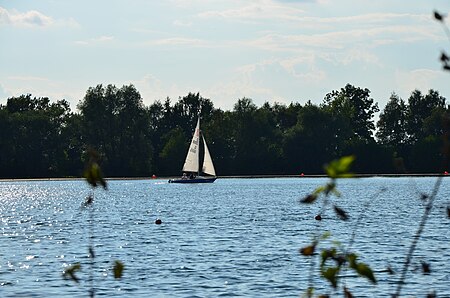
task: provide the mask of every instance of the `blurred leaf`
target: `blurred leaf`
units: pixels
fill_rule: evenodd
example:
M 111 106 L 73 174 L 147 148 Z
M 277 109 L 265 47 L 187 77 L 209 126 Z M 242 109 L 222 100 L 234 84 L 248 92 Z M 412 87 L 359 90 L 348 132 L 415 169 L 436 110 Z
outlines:
M 324 249 L 321 253 L 321 267 L 323 267 L 327 260 L 331 258 L 334 259 L 337 252 L 335 248 L 330 248 L 332 249 Z
M 114 278 L 119 279 L 122 277 L 122 272 L 123 274 L 124 267 L 123 263 L 117 260 L 116 260 L 113 268 L 114 274 Z
M 314 254 L 316 244 L 313 244 L 311 245 L 300 249 L 300 253 L 305 256 L 309 256 L 313 255 L 313 252 Z
M 442 22 L 443 21 L 443 17 L 439 12 L 435 11 L 434 12 L 434 18 L 437 20 Z
M 310 194 L 308 195 L 302 199 L 301 198 L 300 203 L 309 204 L 310 204 L 316 201 L 316 200 L 318 196 L 314 194 Z
M 324 186 L 319 186 L 321 187 L 317 187 L 314 191 L 313 194 L 318 195 L 326 190 L 326 187 Z
M 318 298 L 328 298 L 331 296 L 327 295 L 319 295 Z
M 353 177 L 353 174 L 348 171 L 350 171 L 350 167 L 353 162 L 356 158 L 352 155 L 348 156 L 345 156 L 337 160 L 333 160 L 330 164 L 326 165 L 325 168 L 327 175 L 331 178 L 344 178 Z
M 321 240 L 325 240 L 329 238 L 331 236 L 331 232 L 327 231 L 323 233 L 320 238 Z
M 337 286 L 337 280 L 339 269 L 339 267 L 330 267 L 322 271 L 322 276 L 330 282 L 335 289 Z
M 339 218 L 345 221 L 349 219 L 348 215 L 347 214 L 344 210 L 340 208 L 335 205 L 332 207 L 334 207 L 334 211 L 335 211 Z
M 357 259 L 357 255 L 353 253 L 351 253 L 347 255 L 347 258 L 349 262 L 349 266 L 354 269 L 355 269 L 357 265 L 356 261 Z
M 347 298 L 352 298 L 354 297 L 351 293 L 347 288 L 347 287 L 344 286 L 344 297 Z
M 442 51 L 440 59 L 442 62 L 446 62 L 450 61 L 450 58 L 445 54 L 447 53 L 443 52 Z
M 372 283 L 376 284 L 377 282 L 373 273 L 373 272 L 369 266 L 363 263 L 358 263 L 355 269 L 358 274 L 369 279 Z
M 79 279 L 76 275 L 76 272 L 80 271 L 81 267 L 82 266 L 78 263 L 66 268 L 63 273 L 63 278 L 72 280 L 77 283 L 79 283 Z
M 103 177 L 100 166 L 95 162 L 91 162 L 93 163 L 89 163 L 89 164 L 83 175 L 83 176 L 91 186 L 95 187 L 99 184 L 105 188 L 103 189 L 107 189 L 107 185 L 106 182 Z
M 429 298 L 436 298 L 437 296 L 435 291 L 428 293 L 426 297 Z
M 431 273 L 430 266 L 429 264 L 423 261 L 421 262 L 422 268 L 422 272 L 425 274 L 429 274 Z
M 450 71 L 450 65 L 446 64 L 443 66 L 444 71 L 445 70 L 446 70 Z

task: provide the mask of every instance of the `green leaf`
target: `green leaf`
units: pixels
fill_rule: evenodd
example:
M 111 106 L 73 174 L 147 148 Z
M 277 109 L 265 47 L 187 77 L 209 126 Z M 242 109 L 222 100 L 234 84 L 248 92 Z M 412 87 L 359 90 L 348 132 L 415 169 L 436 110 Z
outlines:
M 321 254 L 321 267 L 323 267 L 327 260 L 331 258 L 334 258 L 337 252 L 335 248 L 330 248 L 332 249 L 324 249 Z
M 329 164 L 325 166 L 325 170 L 328 176 L 333 179 L 338 178 L 344 178 L 353 177 L 353 174 L 348 171 L 350 171 L 350 167 L 353 162 L 356 158 L 352 155 L 348 156 L 345 156 L 337 160 L 334 160 Z
M 104 178 L 103 177 L 100 166 L 95 162 L 90 162 L 87 167 L 83 174 L 83 176 L 86 180 L 91 186 L 96 187 L 97 187 L 99 183 L 105 189 L 107 189 L 107 184 Z
M 357 259 L 357 255 L 353 253 L 351 253 L 347 255 L 347 260 L 348 258 L 350 268 L 356 269 L 357 265 L 356 261 Z
M 117 260 L 116 260 L 114 264 L 113 270 L 114 274 L 114 278 L 119 279 L 121 278 L 123 273 L 124 267 L 123 263 Z
M 340 208 L 335 205 L 332 207 L 334 207 L 334 211 L 335 211 L 339 218 L 345 221 L 349 219 L 348 215 L 347 214 L 344 210 Z
M 325 191 L 326 189 L 326 187 L 324 186 L 319 186 L 321 187 L 317 187 L 314 191 L 313 194 L 318 195 Z
M 369 279 L 372 283 L 376 284 L 377 282 L 373 273 L 373 272 L 369 266 L 363 263 L 358 263 L 355 269 L 358 274 Z
M 79 279 L 76 275 L 76 272 L 80 271 L 81 267 L 82 266 L 78 263 L 66 268 L 63 273 L 63 278 L 72 280 L 77 283 L 79 283 Z
M 327 231 L 325 232 L 321 235 L 320 240 L 325 240 L 329 238 L 330 236 L 331 238 L 331 232 Z
M 329 281 L 334 288 L 338 287 L 337 286 L 337 280 L 339 269 L 339 267 L 330 267 L 325 270 L 322 270 L 322 276 Z
M 422 272 L 425 274 L 430 274 L 431 272 L 430 268 L 430 264 L 427 263 L 423 261 L 421 263 L 422 268 Z
M 312 256 L 315 250 L 316 243 L 311 245 L 300 249 L 300 253 L 305 256 Z
M 309 204 L 310 204 L 316 201 L 316 200 L 318 196 L 314 194 L 310 194 L 308 195 L 302 199 L 301 198 L 300 203 Z

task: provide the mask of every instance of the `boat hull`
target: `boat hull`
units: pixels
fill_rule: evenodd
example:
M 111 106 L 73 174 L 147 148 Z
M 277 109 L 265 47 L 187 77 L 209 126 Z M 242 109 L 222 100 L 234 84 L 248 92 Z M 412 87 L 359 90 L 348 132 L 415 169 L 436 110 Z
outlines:
M 185 184 L 204 183 L 212 183 L 218 178 L 216 177 L 195 177 L 197 178 L 189 179 L 171 179 L 167 182 L 172 183 L 181 183 Z

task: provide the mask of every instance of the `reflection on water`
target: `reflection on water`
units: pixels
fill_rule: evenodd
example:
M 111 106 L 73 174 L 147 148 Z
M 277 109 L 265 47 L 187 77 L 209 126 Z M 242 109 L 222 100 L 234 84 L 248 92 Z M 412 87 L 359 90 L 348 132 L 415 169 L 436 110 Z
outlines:
M 315 221 L 314 217 L 320 209 L 319 205 L 300 205 L 297 200 L 327 181 L 325 179 L 291 178 L 287 179 L 221 179 L 210 185 L 185 185 L 169 184 L 162 180 L 110 181 L 108 191 L 96 190 L 94 206 L 96 263 L 95 267 L 96 291 L 97 295 L 145 297 L 237 296 L 298 297 L 307 287 L 309 264 L 307 259 L 299 255 L 298 248 L 309 244 L 315 231 L 331 231 L 333 239 L 347 244 L 358 216 L 364 212 L 364 220 L 358 231 L 353 248 L 375 271 L 379 284 L 374 286 L 362 278 L 348 277 L 345 284 L 359 297 L 388 297 L 399 275 L 392 276 L 383 271 L 389 265 L 398 272 L 424 209 L 419 193 L 429 193 L 435 180 L 431 178 L 373 178 L 340 180 L 337 185 L 343 196 L 336 199 L 337 204 L 348 212 L 351 219 L 347 222 L 338 221 L 332 212 L 322 213 L 323 221 Z M 80 207 L 91 189 L 82 181 L 0 182 L 0 297 L 86 297 L 88 292 L 88 213 Z M 439 296 L 450 296 L 449 239 L 449 223 L 445 211 L 450 195 L 450 187 L 446 177 L 417 250 L 403 294 L 425 297 L 431 284 Z M 82 264 L 79 285 L 62 278 L 63 269 L 78 262 Z M 116 259 L 126 264 L 123 279 L 114 281 L 112 266 Z M 315 278 L 315 284 L 321 293 L 335 294 L 320 278 Z M 431 275 L 420 275 L 421 260 L 431 264 Z M 156 226 L 155 218 L 161 218 L 163 223 Z

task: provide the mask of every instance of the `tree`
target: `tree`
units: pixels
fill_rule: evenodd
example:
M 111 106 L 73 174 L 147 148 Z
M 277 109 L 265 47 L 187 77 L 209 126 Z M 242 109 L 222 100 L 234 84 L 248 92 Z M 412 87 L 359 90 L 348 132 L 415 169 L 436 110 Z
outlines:
M 419 90 L 414 90 L 408 100 L 407 126 L 407 130 L 409 137 L 409 142 L 412 144 L 416 143 L 417 141 L 426 137 L 426 133 L 424 128 L 424 124 L 427 118 L 431 116 L 434 110 L 437 109 L 445 108 L 445 98 L 439 95 L 437 91 L 431 89 L 427 95 L 423 96 Z
M 152 145 L 150 139 L 148 114 L 145 108 L 141 97 L 139 93 L 133 85 L 125 86 L 119 89 L 112 85 L 108 85 L 105 89 L 101 84 L 93 88 L 89 88 L 85 96 L 83 101 L 79 103 L 78 107 L 81 113 L 83 126 L 83 134 L 85 144 L 94 148 L 100 153 L 103 159 L 105 173 L 111 176 L 141 176 L 150 174 L 153 151 Z
M 373 140 L 373 133 L 375 129 L 374 119 L 374 114 L 379 111 L 378 105 L 370 96 L 370 90 L 366 88 L 364 89 L 348 84 L 339 91 L 334 90 L 326 95 L 324 101 L 324 106 L 326 106 L 334 117 L 345 117 L 351 125 L 352 133 L 351 138 L 357 138 L 368 142 L 368 141 Z
M 407 107 L 404 101 L 396 94 L 392 93 L 390 98 L 384 109 L 381 113 L 377 124 L 378 130 L 376 135 L 380 143 L 386 145 L 396 148 L 406 143 L 407 141 L 406 123 L 407 117 Z
M 338 140 L 337 136 L 339 128 L 335 121 L 336 119 L 332 117 L 328 109 L 314 105 L 310 101 L 299 111 L 296 125 L 290 128 L 285 135 L 283 143 L 285 162 L 285 166 L 289 172 L 294 173 L 302 172 L 318 174 L 323 172 L 323 165 L 337 154 L 339 150 Z

